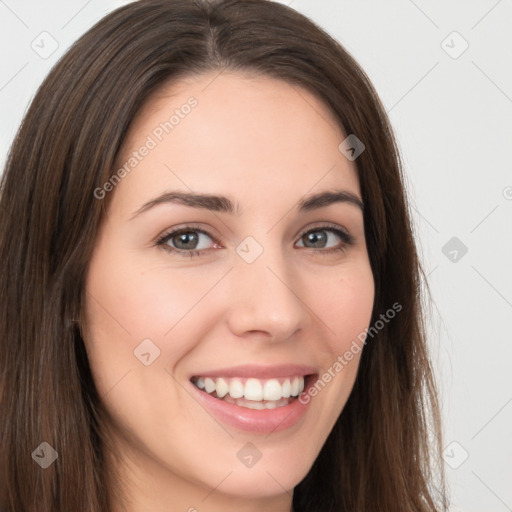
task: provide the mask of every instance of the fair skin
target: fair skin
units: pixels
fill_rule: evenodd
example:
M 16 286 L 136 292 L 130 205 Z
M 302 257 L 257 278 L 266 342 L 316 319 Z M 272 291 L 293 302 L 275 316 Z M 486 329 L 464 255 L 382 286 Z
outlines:
M 114 442 L 123 461 L 120 465 L 109 459 L 110 473 L 125 484 L 126 503 L 114 502 L 114 512 L 178 511 L 219 512 L 290 512 L 293 490 L 309 470 L 346 403 L 357 374 L 359 353 L 311 400 L 300 419 L 291 426 L 264 433 L 244 429 L 218 418 L 198 397 L 202 392 L 190 381 L 191 376 L 242 365 L 256 365 L 262 368 L 285 364 L 306 365 L 320 375 L 327 371 L 369 324 L 374 300 L 374 283 L 366 248 L 362 211 L 354 202 L 342 201 L 300 212 L 296 209 L 298 202 L 315 193 L 336 189 L 362 199 L 355 166 L 337 148 L 345 136 L 326 106 L 308 91 L 275 79 L 224 72 L 193 77 L 169 85 L 150 100 L 133 124 L 123 147 L 124 161 L 146 142 L 148 135 L 193 95 L 198 103 L 113 189 L 106 220 L 101 227 L 87 273 L 84 339 L 95 383 L 112 420 Z M 165 201 L 133 216 L 143 205 L 169 191 L 224 195 L 240 205 L 241 214 L 207 210 Z M 159 357 L 146 367 L 133 352 L 147 338 L 161 351 Z M 187 230 L 199 238 L 197 243 L 176 236 L 157 246 L 156 239 L 190 223 L 208 233 Z M 250 235 L 264 251 L 250 264 L 235 249 Z M 236 454 L 250 442 L 262 456 L 249 468 Z M 349 245 L 332 230 L 321 227 L 327 223 L 349 233 L 354 240 Z M 201 256 L 181 256 L 174 251 L 201 250 Z M 341 251 L 324 252 L 339 246 Z

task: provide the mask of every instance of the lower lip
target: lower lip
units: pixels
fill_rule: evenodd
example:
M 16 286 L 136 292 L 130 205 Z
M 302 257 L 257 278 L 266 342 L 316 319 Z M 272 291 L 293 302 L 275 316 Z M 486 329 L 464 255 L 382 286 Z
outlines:
M 208 410 L 212 412 L 215 417 L 224 423 L 244 431 L 262 434 L 268 434 L 285 430 L 297 425 L 304 416 L 307 410 L 309 403 L 303 404 L 297 398 L 287 405 L 271 409 L 257 410 L 235 405 L 214 397 L 201 390 L 191 383 L 192 386 L 202 402 Z M 311 376 L 307 380 L 308 385 L 304 389 L 303 393 L 305 393 L 315 380 Z

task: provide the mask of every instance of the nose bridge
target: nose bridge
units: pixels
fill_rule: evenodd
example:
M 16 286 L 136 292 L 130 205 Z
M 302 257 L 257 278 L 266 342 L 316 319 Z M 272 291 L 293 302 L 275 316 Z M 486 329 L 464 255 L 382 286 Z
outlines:
M 296 330 L 304 326 L 309 317 L 309 313 L 300 298 L 300 283 L 294 275 L 292 266 L 287 262 L 280 243 L 276 243 L 271 245 L 267 237 L 265 245 L 252 237 L 248 237 L 239 244 L 236 250 L 235 266 L 232 277 L 234 299 L 230 312 L 229 320 L 231 329 L 240 336 L 249 331 L 264 331 L 274 339 L 285 339 L 292 335 Z

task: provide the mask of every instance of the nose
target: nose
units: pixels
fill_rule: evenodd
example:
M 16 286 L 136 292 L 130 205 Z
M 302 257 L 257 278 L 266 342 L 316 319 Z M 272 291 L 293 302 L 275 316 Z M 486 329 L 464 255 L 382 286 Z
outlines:
M 289 339 L 299 330 L 306 329 L 311 320 L 310 311 L 306 304 L 308 298 L 303 296 L 305 292 L 301 285 L 300 276 L 294 273 L 293 269 L 285 260 L 280 250 L 273 250 L 265 249 L 261 255 L 253 262 L 249 263 L 237 256 L 235 260 L 235 267 L 231 273 L 229 294 L 228 323 L 232 333 L 240 337 L 254 336 L 256 332 L 268 341 L 283 341 Z

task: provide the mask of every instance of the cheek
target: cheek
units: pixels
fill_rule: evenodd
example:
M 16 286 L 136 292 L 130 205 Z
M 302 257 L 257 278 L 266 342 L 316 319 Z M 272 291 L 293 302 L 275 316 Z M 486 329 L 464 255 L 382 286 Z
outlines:
M 310 394 L 311 398 L 322 396 L 321 401 L 316 403 L 315 407 L 319 407 L 317 418 L 327 436 L 346 403 L 355 381 L 364 342 L 364 334 L 370 323 L 374 300 L 374 281 L 369 263 L 360 262 L 359 264 L 344 268 L 338 278 L 329 280 L 324 287 L 325 293 L 317 296 L 317 305 L 322 320 L 328 327 L 328 334 L 323 345 L 323 371 Z
M 91 307 L 90 321 L 92 325 L 107 327 L 120 334 L 128 332 L 135 339 L 154 336 L 160 337 L 167 332 L 187 310 L 197 294 L 187 283 L 186 276 L 176 272 L 168 281 L 161 273 L 146 269 L 141 265 L 120 261 L 113 265 L 104 260 L 101 265 L 92 265 L 88 282 L 88 292 L 93 300 L 88 300 Z
M 374 298 L 374 279 L 369 265 L 364 264 L 345 269 L 339 278 L 330 280 L 325 288 L 326 292 L 319 300 L 321 304 L 322 318 L 330 329 L 330 351 L 340 355 L 350 347 L 353 340 L 357 338 L 369 325 L 373 308 Z
M 130 369 L 138 369 L 141 365 L 134 354 L 143 341 L 150 339 L 156 348 L 148 347 L 159 355 L 151 367 L 170 370 L 193 346 L 194 340 L 200 339 L 201 334 L 207 327 L 208 312 L 203 309 L 202 299 L 219 279 L 223 271 L 198 272 L 197 268 L 172 269 L 152 266 L 136 256 L 120 258 L 113 248 L 114 244 L 102 244 L 91 260 L 87 277 L 85 314 L 87 330 L 86 347 L 93 372 L 96 376 L 97 385 L 108 389 Z

